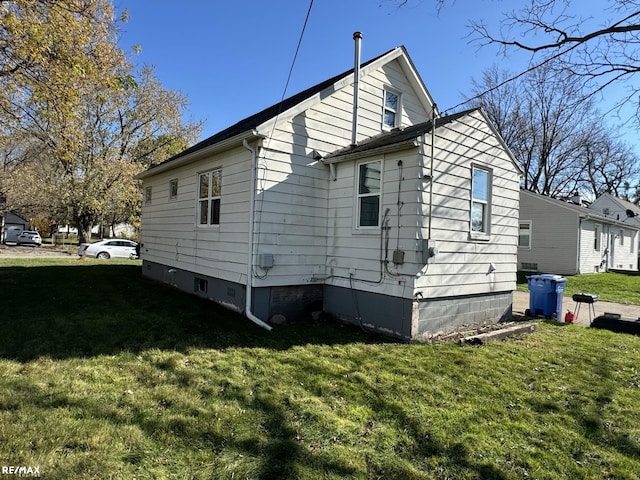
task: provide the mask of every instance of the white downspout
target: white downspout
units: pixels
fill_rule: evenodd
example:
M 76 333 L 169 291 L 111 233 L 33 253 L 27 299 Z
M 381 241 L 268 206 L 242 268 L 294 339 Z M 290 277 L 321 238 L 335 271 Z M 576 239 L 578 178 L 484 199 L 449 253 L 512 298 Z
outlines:
M 428 225 L 428 239 L 432 241 L 432 231 L 433 209 L 433 198 L 434 176 L 434 167 L 435 145 L 436 114 L 436 107 L 435 103 L 432 104 L 431 137 L 430 162 L 429 172 L 430 182 L 429 196 Z
M 272 327 L 254 315 L 251 310 L 252 293 L 253 271 L 254 229 L 255 193 L 256 189 L 257 167 L 257 163 L 256 150 L 249 145 L 245 138 L 242 145 L 251 152 L 251 160 L 250 164 L 251 172 L 249 213 L 248 240 L 247 278 L 247 282 L 245 298 L 245 316 L 254 323 L 271 332 Z

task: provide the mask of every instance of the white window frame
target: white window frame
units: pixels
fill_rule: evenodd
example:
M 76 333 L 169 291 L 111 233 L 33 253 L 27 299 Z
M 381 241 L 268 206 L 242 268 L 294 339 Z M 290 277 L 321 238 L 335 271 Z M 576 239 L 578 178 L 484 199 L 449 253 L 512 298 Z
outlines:
M 383 91 L 382 106 L 382 117 L 381 122 L 384 130 L 391 130 L 397 128 L 401 126 L 402 100 L 402 96 L 401 92 L 397 90 L 390 87 L 384 87 Z M 397 99 L 397 104 L 395 109 L 387 105 L 387 93 L 395 95 Z M 392 125 L 387 124 L 386 120 L 386 116 L 387 112 L 393 113 L 394 117 L 394 124 Z
M 152 202 L 152 186 L 146 186 L 145 189 L 145 204 L 151 204 Z
M 178 179 L 171 179 L 169 182 L 169 200 L 176 200 L 178 195 Z
M 198 173 L 196 186 L 197 190 L 196 209 L 196 223 L 198 227 L 219 227 L 220 223 L 221 210 L 222 184 L 222 169 L 218 168 Z M 201 182 L 203 177 L 206 177 L 208 182 L 207 187 L 207 192 L 203 195 L 201 191 Z M 206 214 L 206 222 L 202 222 L 202 209 L 205 204 L 207 209 Z M 216 203 L 218 210 L 217 222 L 215 222 L 212 216 Z M 218 189 L 214 192 L 214 179 L 217 179 Z
M 594 251 L 600 252 L 601 248 L 601 240 L 600 229 L 600 225 L 594 225 L 594 242 L 593 247 Z
M 620 243 L 619 241 L 620 246 L 624 246 L 625 229 L 620 229 L 619 231 L 620 239 Z
M 521 249 L 526 249 L 530 250 L 531 249 L 532 239 L 532 221 L 528 220 L 530 221 L 520 221 L 518 225 L 518 248 Z M 525 224 L 528 228 L 528 240 L 527 245 L 521 245 L 520 242 L 521 237 L 520 232 L 522 226 L 524 226 Z
M 492 213 L 492 196 L 493 174 L 492 169 L 482 165 L 472 164 L 470 173 L 471 173 L 470 205 L 469 230 L 471 239 L 478 240 L 489 240 L 491 235 Z M 476 198 L 476 193 L 475 175 L 476 171 L 482 172 L 486 173 L 486 199 Z M 483 210 L 482 229 L 478 230 L 474 229 L 474 205 L 482 205 Z
M 354 209 L 355 213 L 354 218 L 354 229 L 359 232 L 374 231 L 379 231 L 381 219 L 383 184 L 384 173 L 383 169 L 384 163 L 382 159 L 368 160 L 355 163 L 355 186 L 354 190 L 355 194 L 354 199 L 355 206 Z M 360 175 L 362 166 L 377 163 L 380 165 L 380 183 L 378 191 L 372 193 L 370 192 L 360 193 Z M 378 200 L 378 214 L 375 225 L 362 225 L 362 199 L 367 198 L 372 198 L 377 196 Z

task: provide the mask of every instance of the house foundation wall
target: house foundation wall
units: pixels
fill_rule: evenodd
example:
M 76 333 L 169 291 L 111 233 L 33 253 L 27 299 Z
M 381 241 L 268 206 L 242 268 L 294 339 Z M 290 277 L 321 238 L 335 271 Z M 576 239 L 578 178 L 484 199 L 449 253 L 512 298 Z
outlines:
M 215 302 L 231 310 L 241 313 L 245 311 L 246 285 L 221 279 L 149 261 L 143 260 L 142 273 L 146 276 L 157 281 L 170 285 L 178 289 Z M 270 321 L 277 315 L 284 317 L 282 321 L 297 321 L 309 318 L 312 311 L 322 309 L 322 285 L 295 285 L 289 286 L 253 287 L 252 310 L 257 317 L 266 321 Z
M 312 312 L 321 310 L 343 322 L 361 326 L 365 329 L 403 340 L 428 339 L 464 328 L 470 328 L 510 320 L 512 312 L 512 292 L 506 292 L 415 301 L 410 299 L 336 286 L 315 284 L 307 285 L 258 287 L 253 289 L 252 310 L 257 317 L 266 321 L 273 321 L 275 316 L 280 316 L 278 320 L 291 322 L 309 319 Z M 211 300 L 229 309 L 240 313 L 244 312 L 246 289 L 245 285 L 149 261 L 143 260 L 142 273 L 147 277 L 203 298 Z
M 429 339 L 439 335 L 453 332 L 459 330 L 497 323 L 501 321 L 508 321 L 512 319 L 513 296 L 511 291 L 496 293 L 435 299 L 424 299 L 414 303 L 413 339 Z
M 364 329 L 380 333 L 404 340 L 409 340 L 411 336 L 412 300 L 399 297 L 329 285 L 324 285 L 323 310 L 343 322 L 362 326 Z

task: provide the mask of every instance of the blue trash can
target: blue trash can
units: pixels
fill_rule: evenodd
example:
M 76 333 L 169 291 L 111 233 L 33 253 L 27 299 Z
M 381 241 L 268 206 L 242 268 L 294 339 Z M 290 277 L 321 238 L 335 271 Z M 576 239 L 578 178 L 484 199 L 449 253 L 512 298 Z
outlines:
M 558 321 L 563 321 L 562 312 L 563 295 L 566 285 L 566 278 L 559 275 L 549 274 L 527 276 L 530 298 L 528 314 L 535 316 L 540 316 L 548 318 L 555 316 Z

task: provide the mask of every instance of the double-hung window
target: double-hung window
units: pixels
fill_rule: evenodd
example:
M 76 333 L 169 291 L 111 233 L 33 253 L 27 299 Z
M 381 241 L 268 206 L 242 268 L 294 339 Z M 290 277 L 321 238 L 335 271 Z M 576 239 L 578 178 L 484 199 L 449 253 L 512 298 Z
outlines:
M 530 220 L 525 222 L 520 222 L 519 224 L 518 247 L 523 248 L 531 248 L 531 224 Z
M 471 223 L 470 228 L 472 237 L 481 239 L 486 237 L 490 234 L 491 214 L 491 192 L 492 174 L 490 170 L 476 166 L 472 166 L 471 208 Z
M 147 186 L 146 188 L 145 186 L 145 204 L 151 204 L 152 200 L 152 188 L 151 186 Z
M 178 191 L 178 180 L 176 179 L 171 179 L 169 183 L 169 200 L 173 200 L 177 199 Z
M 372 161 L 374 162 L 360 163 L 357 168 L 358 185 L 357 186 L 357 227 L 378 227 L 380 220 L 380 211 L 382 176 L 382 161 Z
M 220 225 L 221 182 L 221 170 L 217 169 L 199 174 L 198 179 L 199 192 L 198 201 L 198 222 L 200 226 L 213 225 Z
M 386 89 L 384 91 L 384 102 L 382 123 L 384 128 L 389 129 L 400 127 L 401 98 L 398 92 Z

